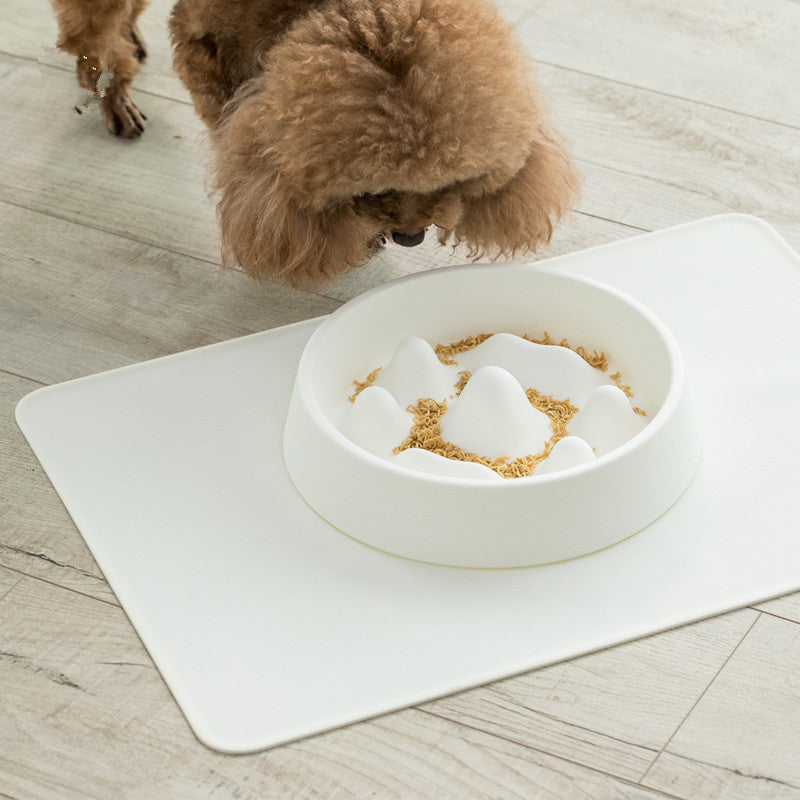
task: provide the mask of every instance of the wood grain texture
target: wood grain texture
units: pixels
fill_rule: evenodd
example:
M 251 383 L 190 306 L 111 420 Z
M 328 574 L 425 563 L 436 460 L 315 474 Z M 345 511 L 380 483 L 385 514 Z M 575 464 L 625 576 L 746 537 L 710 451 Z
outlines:
M 111 603 L 117 603 L 116 599 L 46 476 L 15 422 L 14 409 L 21 398 L 42 385 L 7 373 L 0 372 L 0 487 L 0 564 L 19 573 L 28 574 Z
M 631 780 L 639 780 L 755 620 L 757 613 L 749 608 L 559 664 L 460 695 L 437 701 L 424 707 L 453 721 L 478 726 L 525 744 Z
M 257 285 L 236 270 L 224 273 L 217 266 L 119 236 L 113 236 L 51 216 L 0 203 L 0 283 L 14 287 L 13 293 L 0 293 L 0 368 L 45 383 L 57 382 L 221 341 L 328 313 L 338 307 L 338 301 L 296 290 L 272 281 Z
M 800 130 L 764 122 L 737 114 L 544 65 L 538 70 L 550 94 L 560 129 L 567 138 L 584 180 L 579 210 L 636 227 L 658 229 L 718 213 L 743 212 L 760 216 L 775 226 L 796 248 L 800 243 L 800 227 L 795 210 L 800 202 Z
M 648 775 L 647 781 L 660 786 L 670 795 L 688 800 L 800 800 L 800 789 L 791 786 L 765 776 L 746 774 L 741 768 L 727 769 L 695 758 L 664 752 Z
M 23 576 L 12 570 L 0 567 L 0 602 L 17 584 L 21 580 Z
M 195 740 L 120 609 L 26 577 L 0 603 L 0 683 L 6 689 L 0 696 L 0 791 L 24 800 L 51 798 L 112 800 L 116 798 L 334 798 L 504 798 L 654 800 L 664 795 L 417 710 L 400 712 L 256 755 L 231 757 L 210 752 Z
M 667 3 L 649 0 L 600 0 L 589 3 L 578 0 L 539 0 L 529 5 L 517 28 L 531 55 L 535 59 L 676 96 L 791 125 L 800 126 L 800 110 L 794 77 L 800 74 L 800 5 L 792 0 L 742 0 L 733 3 L 726 0 L 677 0 Z
M 756 605 L 755 608 L 760 610 L 795 622 L 800 623 L 800 592 L 788 595 Z
M 205 191 L 207 153 L 202 146 L 204 129 L 190 106 L 152 96 L 146 112 L 150 121 L 146 140 L 121 141 L 105 132 L 97 110 L 78 116 L 62 101 L 73 94 L 71 74 L 22 60 L 0 57 L 0 92 L 14 98 L 13 113 L 7 108 L 0 112 L 0 137 L 8 146 L 0 171 L 0 199 L 181 253 L 219 264 L 219 240 L 213 204 Z
M 644 785 L 692 799 L 763 797 L 800 797 L 800 671 L 800 625 L 762 613 L 750 632 L 681 726 L 643 781 Z

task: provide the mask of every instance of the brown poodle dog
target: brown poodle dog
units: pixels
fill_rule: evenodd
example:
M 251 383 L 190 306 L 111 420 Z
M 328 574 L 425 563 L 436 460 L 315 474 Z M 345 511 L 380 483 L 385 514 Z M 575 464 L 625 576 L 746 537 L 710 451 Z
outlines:
M 215 154 L 214 185 L 218 195 L 224 263 L 238 262 L 251 276 L 283 276 L 294 284 L 324 281 L 365 262 L 385 238 L 409 247 L 422 242 L 427 228 L 436 226 L 439 243 L 467 244 L 472 258 L 508 256 L 549 241 L 555 221 L 571 207 L 577 193 L 576 177 L 563 148 L 547 124 L 544 106 L 522 46 L 488 0 L 177 0 L 170 22 L 175 68 L 192 95 L 195 108 L 210 130 Z M 108 60 L 114 92 L 128 91 Z M 55 0 L 60 3 L 113 3 L 121 0 Z

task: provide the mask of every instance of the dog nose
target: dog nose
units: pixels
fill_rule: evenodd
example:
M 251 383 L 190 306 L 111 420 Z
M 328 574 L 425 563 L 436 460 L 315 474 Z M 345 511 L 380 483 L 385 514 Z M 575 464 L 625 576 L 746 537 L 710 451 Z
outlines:
M 419 244 L 424 240 L 425 232 L 425 228 L 421 228 L 415 232 L 410 234 L 402 231 L 393 230 L 391 234 L 393 241 L 398 244 L 407 247 L 415 246 Z

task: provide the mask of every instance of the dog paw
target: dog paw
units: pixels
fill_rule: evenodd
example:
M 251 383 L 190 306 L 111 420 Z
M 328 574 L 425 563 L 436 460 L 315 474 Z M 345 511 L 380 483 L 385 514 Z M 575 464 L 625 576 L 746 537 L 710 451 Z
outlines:
M 148 54 L 147 46 L 138 24 L 133 23 L 130 28 L 128 37 L 135 47 L 134 56 L 141 63 L 146 59 Z
M 131 139 L 138 138 L 145 130 L 144 124 L 147 118 L 137 107 L 126 90 L 112 91 L 106 93 L 100 100 L 100 106 L 106 126 L 110 133 L 122 138 Z

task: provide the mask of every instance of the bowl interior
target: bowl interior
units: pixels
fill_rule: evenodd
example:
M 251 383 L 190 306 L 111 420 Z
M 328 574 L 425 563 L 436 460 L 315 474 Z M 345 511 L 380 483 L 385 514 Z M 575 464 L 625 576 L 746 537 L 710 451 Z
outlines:
M 479 265 L 438 270 L 398 281 L 365 294 L 336 311 L 317 332 L 306 369 L 314 399 L 329 423 L 337 428 L 346 413 L 355 378 L 362 381 L 372 369 L 387 365 L 399 343 L 411 336 L 419 336 L 431 344 L 448 343 L 483 332 L 503 332 L 541 336 L 547 331 L 556 342 L 565 337 L 572 346 L 605 352 L 609 360 L 609 375 L 619 370 L 625 383 L 633 388 L 635 404 L 645 409 L 651 423 L 667 396 L 676 368 L 676 351 L 669 346 L 670 335 L 651 313 L 619 292 L 594 281 L 547 269 Z

